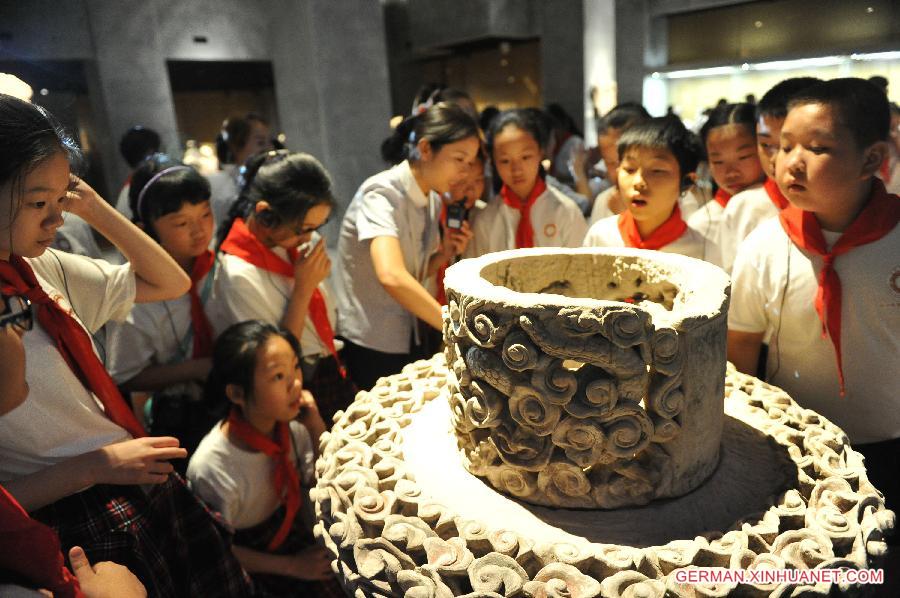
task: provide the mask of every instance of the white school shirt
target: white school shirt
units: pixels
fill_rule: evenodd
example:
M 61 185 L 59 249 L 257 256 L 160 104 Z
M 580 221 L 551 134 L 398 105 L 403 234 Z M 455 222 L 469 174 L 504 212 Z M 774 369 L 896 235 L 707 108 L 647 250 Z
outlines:
M 618 215 L 602 219 L 590 227 L 584 241 L 584 247 L 627 247 L 618 228 Z M 658 251 L 683 255 L 694 258 L 702 259 L 704 239 L 697 231 L 688 226 L 681 236 L 672 242 L 662 247 Z
M 724 209 L 717 201 L 712 199 L 700 205 L 690 216 L 682 216 L 690 227 L 699 232 L 706 241 L 706 246 L 702 259 L 718 265 L 717 259 L 720 254 L 717 244 L 719 240 L 719 229 Z
M 712 262 L 720 266 L 729 274 L 732 270 L 738 246 L 760 223 L 773 217 L 778 217 L 779 210 L 772 201 L 763 185 L 759 183 L 735 195 L 730 199 L 722 213 L 713 253 L 710 257 Z
M 834 266 L 842 285 L 841 320 L 841 340 L 846 396 L 840 397 L 835 353 L 830 337 L 822 337 L 822 324 L 813 306 L 823 259 L 800 249 L 789 240 L 778 219 L 770 219 L 758 226 L 741 244 L 734 264 L 728 326 L 732 330 L 744 332 L 765 332 L 770 338 L 767 366 L 769 381 L 785 390 L 803 407 L 817 411 L 843 429 L 853 443 L 867 443 L 900 438 L 900 396 L 897 392 L 897 373 L 900 367 L 900 225 L 876 242 L 857 247 L 835 259 Z M 830 248 L 841 234 L 822 231 Z
M 129 381 L 149 366 L 177 363 L 192 359 L 193 343 L 190 294 L 186 293 L 174 300 L 135 304 L 124 322 L 110 324 L 108 336 L 108 368 L 114 380 L 119 384 Z M 225 305 L 215 292 L 215 281 L 222 266 L 218 262 L 214 269 L 201 280 L 198 287 L 202 301 L 205 288 L 209 288 L 204 305 L 204 311 L 215 333 L 217 324 L 220 328 L 226 317 Z
M 378 237 L 396 237 L 399 242 L 406 270 L 418 281 L 424 284 L 428 260 L 438 249 L 440 241 L 439 228 L 440 199 L 433 193 L 425 195 L 417 184 L 408 162 L 404 161 L 390 169 L 372 176 L 363 183 L 352 200 L 342 221 L 338 245 L 338 260 L 336 275 L 340 291 L 338 295 L 338 326 L 340 334 L 355 344 L 384 353 L 401 354 L 410 352 L 410 340 L 416 329 L 416 317 L 390 296 L 378 280 L 370 254 L 371 241 Z
M 113 443 L 130 439 L 129 433 L 107 418 L 99 401 L 81 382 L 65 361 L 36 317 L 34 327 L 22 337 L 26 355 L 26 380 L 29 386 L 29 396 L 21 405 L 0 418 L 0 483 L 31 474 L 53 465 Z M 27 260 L 33 269 L 41 288 L 65 310 L 75 310 L 73 317 L 90 333 L 95 333 L 110 319 L 120 320 L 126 317 L 133 303 L 136 290 L 135 277 L 129 264 L 115 266 L 105 262 L 48 249 L 42 256 Z
M 531 208 L 530 216 L 533 230 L 534 230 L 534 247 L 581 247 L 587 228 L 587 224 L 581 211 L 575 202 L 548 185 L 546 189 L 536 200 Z M 506 205 L 499 193 L 478 215 L 472 222 L 473 236 L 465 253 L 465 257 L 475 257 L 497 251 L 516 248 L 516 232 L 521 216 L 520 211 L 516 208 Z
M 240 190 L 238 185 L 239 167 L 234 164 L 224 164 L 221 169 L 206 176 L 210 186 L 210 205 L 216 227 L 228 221 L 228 212 L 238 197 Z
M 253 265 L 238 257 L 227 253 L 219 253 L 220 272 L 216 276 L 214 294 L 222 312 L 218 322 L 212 322 L 217 335 L 230 325 L 249 320 L 260 320 L 275 326 L 281 325 L 294 285 L 294 279 Z M 300 340 L 302 357 L 327 356 L 331 353 L 317 333 L 311 317 L 307 315 Z M 328 319 L 334 329 L 336 320 L 335 305 L 328 286 L 324 281 L 317 286 L 325 300 Z M 272 251 L 286 261 L 290 262 L 286 249 L 275 246 Z
M 186 472 L 190 489 L 214 510 L 219 512 L 234 529 L 246 529 L 266 521 L 278 508 L 280 503 L 273 484 L 274 461 L 262 452 L 244 450 L 233 444 L 222 431 L 220 421 L 202 440 L 191 458 Z M 314 481 L 314 452 L 310 434 L 302 424 L 291 420 L 290 425 L 294 446 L 291 456 L 296 465 L 301 482 L 301 492 L 310 487 Z
M 66 213 L 64 217 L 64 224 L 57 229 L 53 244 L 54 248 L 64 252 L 98 259 L 102 257 L 102 253 L 93 233 L 91 226 L 83 219 L 73 213 Z

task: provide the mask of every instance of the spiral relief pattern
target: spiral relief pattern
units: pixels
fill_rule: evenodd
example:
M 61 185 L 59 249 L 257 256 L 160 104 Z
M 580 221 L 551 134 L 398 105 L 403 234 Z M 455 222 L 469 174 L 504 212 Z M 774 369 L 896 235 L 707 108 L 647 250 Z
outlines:
M 721 566 L 751 568 L 873 567 L 886 550 L 885 540 L 896 520 L 859 466 L 854 483 L 844 476 L 827 476 L 819 464 L 836 452 L 844 463 L 853 463 L 859 458 L 824 418 L 813 425 L 803 409 L 780 400 L 768 403 L 775 392 L 732 370 L 728 372 L 729 390 L 749 413 L 752 405 L 760 412 L 752 420 L 771 437 L 788 425 L 820 453 L 811 455 L 791 453 L 795 463 L 812 459 L 807 479 L 775 499 L 767 513 L 747 517 L 730 530 L 647 548 L 567 542 L 541 543 L 509 529 L 492 529 L 489 515 L 481 520 L 464 519 L 426 493 L 394 459 L 403 460 L 402 442 L 395 431 L 408 424 L 384 425 L 384 418 L 395 418 L 396 390 L 409 404 L 405 419 L 414 416 L 426 402 L 450 397 L 446 382 L 451 376 L 440 357 L 406 367 L 401 375 L 382 380 L 375 392 L 360 393 L 365 409 L 351 406 L 321 438 L 322 453 L 316 465 L 319 480 L 310 493 L 317 519 L 315 533 L 334 557 L 333 567 L 349 595 L 433 596 L 438 597 L 558 596 L 587 595 L 621 598 L 658 595 L 662 586 L 673 596 L 768 596 L 779 590 L 771 585 L 711 586 L 706 595 L 674 583 L 674 571 L 690 567 Z M 562 498 L 584 489 L 584 469 L 566 461 L 563 446 L 584 447 L 586 437 L 555 432 L 543 438 L 554 449 L 545 471 L 529 471 L 505 464 L 490 437 L 478 441 L 490 483 L 507 494 L 541 495 L 541 487 Z M 652 444 L 635 459 L 622 459 L 591 467 L 587 477 L 594 505 L 609 507 L 652 498 L 652 489 L 665 473 L 663 445 Z M 770 409 L 789 414 L 789 424 L 767 417 Z M 600 418 L 576 419 L 577 424 L 588 422 L 601 428 L 608 422 Z M 360 420 L 370 450 L 360 446 Z

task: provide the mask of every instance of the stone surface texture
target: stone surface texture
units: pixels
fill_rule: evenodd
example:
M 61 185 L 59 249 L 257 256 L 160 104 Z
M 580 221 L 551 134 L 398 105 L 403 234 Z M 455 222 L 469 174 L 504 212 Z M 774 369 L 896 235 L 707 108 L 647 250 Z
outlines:
M 877 567 L 886 550 L 885 535 L 893 530 L 896 516 L 885 508 L 882 494 L 868 482 L 861 455 L 852 450 L 844 433 L 829 421 L 797 405 L 785 392 L 729 368 L 725 380 L 726 411 L 766 435 L 788 455 L 795 469 L 793 486 L 771 496 L 765 509 L 739 517 L 726 529 L 712 529 L 696 536 L 644 547 L 583 541 L 536 541 L 520 530 L 492 525 L 492 512 L 485 511 L 481 520 L 461 517 L 436 497 L 422 490 L 407 465 L 403 435 L 432 401 L 446 401 L 452 376 L 442 355 L 433 358 L 408 365 L 401 374 L 381 379 L 371 391 L 361 392 L 347 411 L 336 414 L 333 429 L 322 436 L 316 487 L 310 491 L 317 518 L 315 533 L 335 557 L 331 564 L 348 595 L 421 597 L 480 596 L 684 597 L 703 596 L 824 596 L 854 592 L 861 588 L 798 584 L 688 587 L 675 583 L 675 570 L 703 566 L 792 569 Z
M 700 261 L 660 252 L 552 249 L 504 251 L 457 263 L 448 270 L 445 282 L 449 305 L 444 331 L 447 361 L 451 368 L 449 395 L 454 424 L 468 471 L 486 479 L 495 489 L 531 503 L 554 507 L 608 509 L 645 504 L 656 498 L 678 496 L 697 488 L 717 466 L 722 431 L 726 325 L 729 280 L 721 270 Z

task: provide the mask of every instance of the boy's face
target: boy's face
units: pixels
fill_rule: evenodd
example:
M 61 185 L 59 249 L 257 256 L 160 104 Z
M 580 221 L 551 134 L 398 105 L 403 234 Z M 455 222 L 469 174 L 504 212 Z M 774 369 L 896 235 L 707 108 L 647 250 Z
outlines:
M 646 222 L 655 227 L 666 221 L 670 216 L 679 197 L 681 176 L 678 161 L 668 149 L 635 146 L 627 149 L 624 154 L 618 170 L 618 188 L 621 198 L 636 220 Z
M 872 148 L 859 148 L 849 128 L 842 124 L 831 106 L 823 104 L 806 104 L 790 109 L 781 131 L 780 148 L 776 161 L 776 180 L 781 190 L 790 202 L 801 209 L 821 214 L 827 221 L 829 217 L 855 207 L 860 184 L 872 176 L 874 170 L 869 163 L 879 161 L 870 157 Z
M 775 178 L 775 158 L 778 152 L 779 148 L 780 133 L 785 119 L 780 117 L 761 115 L 758 119 L 756 127 L 757 139 L 757 151 L 760 162 L 765 173 L 768 178 Z
M 153 226 L 160 244 L 176 261 L 183 262 L 194 258 L 204 253 L 208 249 L 213 233 L 214 223 L 209 201 L 203 201 L 194 205 L 185 201 L 179 210 L 165 215 L 155 220 Z
M 756 143 L 753 137 L 753 131 L 745 124 L 730 124 L 713 128 L 708 134 L 706 144 L 711 174 L 717 184 L 731 195 L 737 193 L 763 179 L 763 170 L 756 152 Z
M 608 180 L 614 185 L 617 184 L 617 173 L 619 165 L 619 161 L 617 145 L 622 133 L 621 129 L 616 129 L 610 128 L 603 134 L 598 137 L 598 144 L 601 156 L 607 171 Z

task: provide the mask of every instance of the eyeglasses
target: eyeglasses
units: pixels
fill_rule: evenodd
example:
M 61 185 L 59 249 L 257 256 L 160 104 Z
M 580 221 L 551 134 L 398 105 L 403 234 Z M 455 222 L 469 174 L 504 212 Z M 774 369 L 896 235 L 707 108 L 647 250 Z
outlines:
M 319 225 L 314 227 L 303 227 L 297 228 L 292 226 L 291 229 L 295 235 L 300 236 L 308 235 L 317 232 L 329 223 L 330 218 L 328 218 Z
M 4 310 L 0 317 L 0 328 L 5 328 L 8 326 L 16 326 L 23 330 L 32 330 L 34 318 L 32 304 L 27 298 L 16 295 L 10 296 L 3 296 Z

